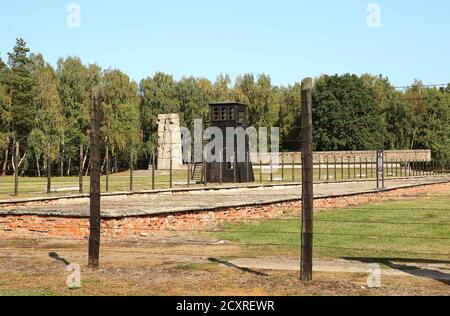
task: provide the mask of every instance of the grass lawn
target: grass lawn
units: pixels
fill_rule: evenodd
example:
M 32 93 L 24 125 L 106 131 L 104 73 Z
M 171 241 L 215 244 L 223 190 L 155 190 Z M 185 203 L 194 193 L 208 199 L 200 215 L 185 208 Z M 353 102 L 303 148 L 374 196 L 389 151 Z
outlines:
M 345 257 L 366 258 L 408 258 L 444 260 L 450 260 L 450 194 L 443 194 L 399 201 L 384 202 L 351 209 L 345 209 L 319 212 L 315 214 L 314 232 L 315 258 L 341 258 Z M 224 232 L 215 233 L 215 237 L 244 245 L 247 255 L 263 255 L 268 256 L 275 255 L 298 255 L 300 238 L 300 219 L 289 219 L 285 220 L 273 220 L 255 223 L 226 224 L 222 227 Z

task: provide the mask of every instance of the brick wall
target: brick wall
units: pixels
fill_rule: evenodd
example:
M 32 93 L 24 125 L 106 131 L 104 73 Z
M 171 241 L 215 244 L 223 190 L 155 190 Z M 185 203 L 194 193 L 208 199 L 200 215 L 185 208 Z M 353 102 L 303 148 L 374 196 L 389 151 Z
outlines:
M 212 229 L 221 223 L 229 221 L 239 221 L 264 218 L 272 219 L 287 215 L 289 216 L 298 215 L 301 206 L 299 201 L 295 202 L 281 203 L 267 205 L 236 208 L 225 208 L 214 211 L 201 211 L 186 213 L 169 214 L 140 217 L 131 217 L 116 219 L 104 219 L 101 224 L 102 230 L 102 238 L 111 239 L 125 239 L 144 238 L 148 236 L 160 235 L 170 230 L 177 231 L 190 231 Z M 0 238 L 5 239 L 60 238 L 80 239 L 87 238 L 89 234 L 89 218 L 52 217 L 21 215 L 6 215 L 0 217 Z M 317 212 L 328 210 L 333 207 L 347 207 L 376 202 L 397 197 L 415 196 L 438 191 L 445 192 L 450 190 L 450 184 L 441 184 L 429 186 L 410 188 L 384 192 L 360 195 L 317 199 L 314 204 Z

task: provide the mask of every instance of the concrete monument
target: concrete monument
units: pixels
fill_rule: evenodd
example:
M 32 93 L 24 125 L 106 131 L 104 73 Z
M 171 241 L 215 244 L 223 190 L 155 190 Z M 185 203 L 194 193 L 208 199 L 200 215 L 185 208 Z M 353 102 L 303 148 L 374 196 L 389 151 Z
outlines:
M 172 169 L 179 169 L 183 167 L 182 154 L 182 144 L 180 126 L 180 119 L 178 114 L 163 114 L 158 116 L 158 161 L 157 166 L 159 170 L 169 170 L 170 168 L 171 158 L 172 160 Z

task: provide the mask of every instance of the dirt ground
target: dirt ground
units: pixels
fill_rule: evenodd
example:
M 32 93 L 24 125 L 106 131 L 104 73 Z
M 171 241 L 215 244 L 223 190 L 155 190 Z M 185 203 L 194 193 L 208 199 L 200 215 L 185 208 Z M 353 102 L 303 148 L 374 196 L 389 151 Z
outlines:
M 186 245 L 162 241 L 149 243 L 124 242 L 120 244 L 108 242 L 102 244 L 101 268 L 97 270 L 87 269 L 87 241 L 52 241 L 36 240 L 32 241 L 0 241 L 0 295 L 201 295 L 235 295 L 239 296 L 274 295 L 363 295 L 367 296 L 388 295 L 450 295 L 450 289 L 448 282 L 422 278 L 398 276 L 382 276 L 382 288 L 376 289 L 367 288 L 368 273 L 315 273 L 314 281 L 306 284 L 298 281 L 298 272 L 243 269 L 231 264 L 229 259 L 238 257 L 242 249 L 234 245 L 193 243 Z M 80 264 L 82 285 L 81 289 L 69 289 L 65 283 L 69 274 L 66 270 L 68 263 Z

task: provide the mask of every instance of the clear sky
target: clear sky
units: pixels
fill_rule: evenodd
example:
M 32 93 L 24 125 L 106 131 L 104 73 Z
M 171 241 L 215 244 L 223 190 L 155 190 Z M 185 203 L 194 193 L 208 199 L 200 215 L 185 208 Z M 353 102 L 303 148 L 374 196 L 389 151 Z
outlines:
M 233 79 L 238 73 L 268 73 L 275 84 L 291 84 L 305 77 L 347 72 L 359 74 L 363 73 L 382 74 L 389 77 L 392 83 L 398 86 L 409 85 L 416 77 L 428 84 L 450 83 L 450 0 L 308 0 L 159 0 L 67 0 L 0 0 L 0 52 L 3 59 L 13 46 L 16 37 L 24 37 L 33 52 L 41 52 L 53 66 L 59 57 L 77 55 L 86 63 L 96 62 L 104 68 L 119 68 L 137 81 L 159 71 L 170 73 L 178 79 L 185 75 L 201 76 L 214 80 L 219 73 L 229 73 Z M 381 28 L 369 28 L 367 6 L 374 1 L 381 7 Z M 71 3 L 78 3 L 81 10 L 80 27 L 69 28 L 67 6 Z

